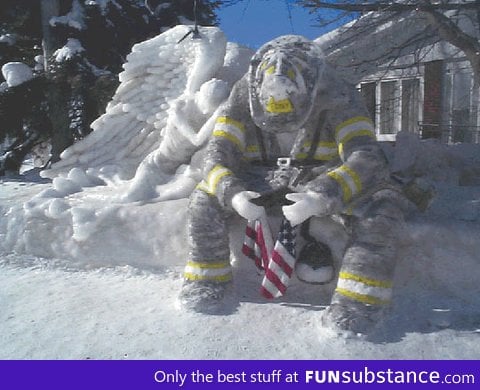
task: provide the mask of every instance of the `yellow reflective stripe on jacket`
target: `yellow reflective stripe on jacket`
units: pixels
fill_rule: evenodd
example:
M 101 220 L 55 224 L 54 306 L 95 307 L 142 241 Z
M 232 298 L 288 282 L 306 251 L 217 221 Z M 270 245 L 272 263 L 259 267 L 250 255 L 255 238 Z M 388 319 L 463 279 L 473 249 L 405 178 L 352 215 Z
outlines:
M 243 131 L 241 132 L 245 131 L 245 127 L 243 123 L 239 121 L 233 119 L 229 117 L 223 116 L 221 116 L 217 118 L 216 123 L 219 124 L 225 124 L 234 126 L 239 129 Z
M 221 165 L 217 165 L 207 174 L 207 180 L 202 180 L 197 186 L 197 188 L 211 195 L 215 195 L 217 190 L 218 185 L 222 179 L 226 176 L 231 176 L 232 172 L 227 168 Z
M 328 161 L 333 159 L 337 157 L 338 156 L 338 152 L 336 148 L 336 146 L 334 142 L 319 142 L 317 148 L 315 152 L 314 159 L 317 160 Z
M 229 262 L 202 262 L 188 261 L 184 271 L 184 278 L 188 280 L 195 281 L 203 280 L 205 281 L 226 282 L 232 279 L 232 272 L 231 267 Z
M 338 168 L 327 173 L 327 175 L 338 182 L 342 190 L 343 194 L 343 199 L 345 203 L 350 202 L 351 198 L 362 191 L 362 185 L 361 180 L 357 173 L 352 169 L 345 165 L 343 165 Z
M 335 132 L 335 138 L 338 145 L 339 154 L 343 155 L 344 144 L 348 143 L 352 139 L 356 137 L 365 136 L 375 138 L 375 134 L 374 127 L 372 122 L 369 118 L 360 116 L 349 119 L 336 127 Z
M 225 116 L 221 116 L 216 119 L 216 121 L 213 133 L 213 137 L 222 137 L 228 140 L 233 143 L 242 151 L 245 149 L 245 127 L 242 123 L 231 118 Z
M 386 304 L 390 303 L 392 294 L 392 281 L 378 280 L 354 274 L 344 272 L 340 272 L 336 290 L 336 292 L 347 297 L 360 302 L 368 304 Z
M 335 142 L 325 142 L 321 141 L 323 142 L 319 142 L 314 154 L 313 159 L 321 161 L 330 161 L 338 156 L 337 146 Z M 308 153 L 304 152 L 300 152 L 294 156 L 298 159 L 304 159 L 308 158 Z M 302 147 L 302 150 L 307 150 L 311 147 L 312 141 L 308 142 L 305 142 Z

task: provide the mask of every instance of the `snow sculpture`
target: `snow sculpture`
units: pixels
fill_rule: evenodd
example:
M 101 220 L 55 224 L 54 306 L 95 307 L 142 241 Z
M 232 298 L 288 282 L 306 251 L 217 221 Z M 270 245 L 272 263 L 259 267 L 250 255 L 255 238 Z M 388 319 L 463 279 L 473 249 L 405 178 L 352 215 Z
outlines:
M 123 189 L 120 178 L 131 179 L 124 200 L 133 199 L 133 182 L 145 199 L 159 192 L 164 198 L 181 196 L 174 184 L 188 176 L 182 173 L 194 170 L 196 157 L 190 160 L 190 168 L 176 169 L 177 177 L 167 172 L 161 180 L 168 182 L 160 188 L 153 182 L 142 188 L 155 190 L 149 195 L 141 191 L 143 179 L 155 179 L 155 153 L 176 139 L 172 135 L 181 133 L 194 145 L 201 144 L 204 130 L 207 134 L 207 112 L 215 111 L 216 101 L 220 101 L 222 88 L 230 88 L 237 76 L 244 74 L 249 57 L 249 51 L 227 43 L 223 66 L 210 73 L 216 76 L 196 84 L 197 90 L 186 91 L 187 80 L 195 75 L 188 73 L 179 81 L 184 87 L 177 87 L 168 98 L 168 108 L 162 109 L 155 103 L 146 104 L 165 118 L 165 126 L 157 129 L 143 120 L 136 123 L 136 113 L 112 110 L 118 102 L 129 103 L 125 90 L 120 89 L 94 133 L 65 153 L 62 161 L 44 175 L 55 178 L 53 184 L 12 183 L 2 183 L 2 218 L 0 222 L 0 251 L 14 252 L 67 260 L 67 268 L 84 265 L 88 267 L 128 265 L 119 269 L 127 277 L 140 275 L 141 282 L 160 282 L 156 275 L 147 280 L 131 266 L 157 270 L 165 266 L 180 272 L 185 256 L 185 242 L 182 232 L 185 220 L 186 199 L 144 204 L 112 204 L 113 192 Z M 398 136 L 392 165 L 396 169 L 431 178 L 440 185 L 441 192 L 426 216 L 409 223 L 409 230 L 414 234 L 403 244 L 403 254 L 395 283 L 403 288 L 397 297 L 388 337 L 395 339 L 404 332 L 434 330 L 447 325 L 429 319 L 432 307 L 451 308 L 465 323 L 456 321 L 453 325 L 477 333 L 478 303 L 478 278 L 472 271 L 478 270 L 478 222 L 480 218 L 480 177 L 478 170 L 480 156 L 478 145 L 442 145 L 431 140 L 421 141 L 409 134 Z M 311 334 L 312 313 L 311 301 L 318 302 L 322 292 L 327 297 L 332 294 L 329 287 L 297 287 L 294 283 L 289 290 L 288 304 L 281 307 L 281 311 L 290 306 L 294 311 L 290 317 L 295 320 L 287 328 L 304 327 Z M 337 259 L 344 251 L 346 238 L 344 228 L 326 230 L 324 221 L 312 220 L 312 233 L 331 245 Z M 246 313 L 249 320 L 248 303 L 257 301 L 258 280 L 251 267 L 244 270 L 238 268 L 251 264 L 236 262 L 234 271 L 246 277 L 238 288 L 247 301 L 239 318 Z M 165 60 L 182 50 L 174 41 L 188 31 L 184 26 L 161 35 L 150 48 L 157 51 L 166 47 Z M 172 300 L 172 290 L 180 283 L 177 272 L 169 272 L 161 279 L 167 303 Z M 160 98 L 165 97 L 171 78 L 165 86 L 155 88 Z M 145 96 L 152 91 L 146 82 L 144 91 L 139 85 L 138 96 Z M 124 148 L 131 143 L 139 145 L 138 154 Z M 181 44 L 192 46 L 207 44 L 188 39 Z M 44 281 L 44 259 L 34 263 L 43 266 L 39 278 Z M 30 267 L 32 261 L 19 258 L 20 265 Z M 46 190 L 27 202 L 23 202 L 39 191 L 39 185 Z M 134 79 L 140 82 L 144 76 L 152 75 L 146 71 Z M 27 268 L 18 272 L 39 276 Z M 138 57 L 141 64 L 141 54 L 134 52 L 129 59 Z M 302 304 L 310 295 L 309 305 L 302 309 Z M 235 232 L 237 237 L 243 237 L 243 228 Z M 204 37 L 214 30 L 201 29 Z M 206 316 L 200 316 L 199 324 L 209 320 Z M 170 305 L 163 305 L 170 318 Z M 203 128 L 201 132 L 193 134 L 188 131 Z M 176 35 L 171 43 L 166 44 L 167 38 Z M 9 264 L 11 257 L 5 257 L 3 264 Z M 275 309 L 262 306 L 262 312 Z M 101 186 L 104 180 L 114 185 Z M 53 276 L 59 281 L 58 274 L 54 268 Z M 138 45 L 148 51 L 146 43 Z M 6 268 L 8 279 L 12 269 Z M 329 336 L 325 331 L 320 330 L 322 336 Z M 307 336 L 305 345 L 312 344 Z M 52 264 L 64 264 L 59 259 Z M 204 96 L 217 98 L 208 101 Z M 186 56 L 196 53 L 184 51 Z M 95 276 L 99 274 L 94 271 L 88 274 Z M 208 336 L 208 326 L 203 329 Z
M 191 158 L 205 143 L 210 133 L 212 124 L 209 120 L 215 110 L 227 98 L 233 84 L 246 72 L 252 52 L 235 44 L 227 43 L 223 33 L 216 27 L 200 27 L 200 37 L 182 39 L 189 31 L 189 26 L 177 26 L 147 41 L 135 45 L 129 55 L 119 78 L 121 83 L 103 115 L 91 124 L 93 132 L 83 140 L 71 146 L 62 153 L 61 160 L 49 170 L 42 173 L 43 177 L 52 178 L 59 176 L 70 178 L 68 172 L 75 168 L 108 183 L 130 180 L 129 185 L 122 195 L 124 201 L 148 200 L 163 195 L 157 192 L 156 187 L 170 182 L 175 183 L 173 192 L 168 188 L 163 188 L 164 195 L 160 200 L 186 197 L 198 180 L 195 169 L 198 158 Z

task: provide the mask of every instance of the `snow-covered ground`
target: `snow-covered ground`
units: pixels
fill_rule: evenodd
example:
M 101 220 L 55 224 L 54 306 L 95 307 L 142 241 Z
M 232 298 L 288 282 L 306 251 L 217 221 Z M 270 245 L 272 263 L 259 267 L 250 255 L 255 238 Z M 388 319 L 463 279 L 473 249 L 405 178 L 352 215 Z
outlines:
M 293 279 L 285 298 L 266 302 L 259 294 L 261 278 L 254 265 L 240 254 L 244 223 L 239 217 L 231 223 L 231 244 L 237 302 L 230 313 L 218 316 L 184 313 L 177 308 L 176 299 L 182 283 L 182 271 L 187 255 L 185 224 L 188 195 L 198 179 L 198 164 L 212 112 L 244 69 L 246 52 L 237 46 L 228 45 L 217 30 L 201 30 L 207 40 L 188 41 L 184 49 L 176 43 L 188 30 L 181 26 L 135 47 L 123 74 L 122 83 L 105 115 L 95 122 L 94 133 L 65 152 L 62 161 L 41 176 L 31 170 L 18 177 L 4 177 L 0 182 L 0 359 L 468 359 L 480 358 L 480 168 L 480 145 L 442 145 L 433 141 L 420 141 L 408 134 L 399 134 L 395 148 L 385 146 L 394 170 L 427 180 L 438 192 L 427 212 L 410 216 L 401 242 L 392 310 L 386 324 L 370 337 L 344 337 L 320 326 L 322 312 L 329 302 L 334 283 L 323 287 L 307 285 Z M 345 245 L 346 235 L 340 226 L 317 219 L 313 230 L 330 244 L 338 261 Z M 162 172 L 162 148 L 193 158 L 188 166 L 181 164 L 175 172 Z M 164 102 L 155 111 L 148 100 Z M 175 145 L 175 137 L 182 135 L 183 144 Z M 226 58 L 213 61 L 207 54 Z M 190 139 L 189 148 L 181 147 Z

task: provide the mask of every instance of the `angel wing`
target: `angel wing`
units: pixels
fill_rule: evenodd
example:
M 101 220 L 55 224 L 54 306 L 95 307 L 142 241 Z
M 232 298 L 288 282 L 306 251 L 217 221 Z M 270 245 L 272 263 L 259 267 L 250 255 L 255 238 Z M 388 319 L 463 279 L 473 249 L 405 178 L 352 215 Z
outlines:
M 201 145 L 208 131 L 202 128 L 213 112 L 227 96 L 234 82 L 241 77 L 246 70 L 251 52 L 236 45 L 227 43 L 223 33 L 217 27 L 200 27 L 200 38 L 187 38 L 179 42 L 191 29 L 187 26 L 177 26 L 149 40 L 135 45 L 127 58 L 123 71 L 119 76 L 121 83 L 103 115 L 91 124 L 93 131 L 84 139 L 71 146 L 62 153 L 61 160 L 53 165 L 51 169 L 43 172 L 42 176 L 52 178 L 59 176 L 67 176 L 69 171 L 81 169 L 89 175 L 97 177 L 109 182 L 132 179 L 132 187 L 126 199 L 137 200 L 142 186 L 152 188 L 171 179 L 176 164 L 185 162 Z M 191 140 L 189 148 L 178 144 L 183 138 Z M 182 158 L 172 162 L 169 167 L 169 156 L 174 158 L 183 153 Z M 144 192 L 141 197 L 150 196 Z M 219 78 L 213 78 L 217 73 Z
M 228 42 L 223 66 L 216 72 L 215 77 L 202 84 L 198 90 L 193 93 L 188 90 L 172 104 L 168 111 L 168 117 L 166 125 L 162 132 L 162 140 L 158 148 L 149 154 L 141 163 L 128 189 L 122 196 L 122 201 L 135 201 L 146 200 L 154 198 L 158 201 L 183 198 L 188 196 L 198 182 L 202 179 L 201 164 L 203 157 L 204 146 L 212 132 L 216 116 L 215 111 L 221 107 L 221 103 L 227 98 L 233 85 L 247 71 L 253 50 Z

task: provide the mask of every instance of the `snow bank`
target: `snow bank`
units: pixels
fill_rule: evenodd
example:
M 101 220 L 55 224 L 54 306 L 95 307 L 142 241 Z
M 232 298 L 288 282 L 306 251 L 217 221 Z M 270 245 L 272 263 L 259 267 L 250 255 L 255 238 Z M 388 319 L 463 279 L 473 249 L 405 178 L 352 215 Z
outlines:
M 41 185 L 42 190 L 31 199 L 3 210 L 6 216 L 0 220 L 0 235 L 2 239 L 2 251 L 33 254 L 40 257 L 67 259 L 79 267 L 127 265 L 149 268 L 163 269 L 178 260 L 178 250 L 182 248 L 185 239 L 184 226 L 186 199 L 161 203 L 123 205 L 114 203 L 116 189 L 105 186 L 86 188 L 80 192 L 69 192 L 76 189 L 74 184 L 65 180 L 54 181 L 53 186 Z

